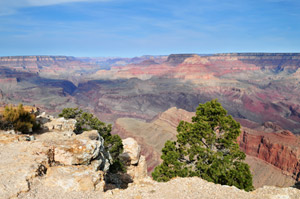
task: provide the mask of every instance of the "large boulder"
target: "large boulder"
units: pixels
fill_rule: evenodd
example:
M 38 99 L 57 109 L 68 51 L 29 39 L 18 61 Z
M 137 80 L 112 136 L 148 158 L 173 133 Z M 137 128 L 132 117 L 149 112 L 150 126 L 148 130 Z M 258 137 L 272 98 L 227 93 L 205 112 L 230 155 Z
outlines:
M 122 141 L 124 150 L 122 154 L 121 155 L 121 159 L 122 157 L 123 161 L 130 165 L 132 165 L 137 164 L 140 158 L 141 152 L 141 148 L 138 144 L 136 140 L 132 138 L 127 138 L 123 140 Z
M 73 132 L 75 130 L 77 121 L 74 119 L 66 119 L 62 117 L 58 118 L 56 118 L 50 115 L 47 115 L 44 111 L 41 115 L 37 116 L 37 122 L 42 126 L 44 130 L 49 131 L 69 131 Z
M 71 166 L 72 165 L 91 165 L 95 170 L 99 170 L 108 171 L 111 160 L 111 156 L 105 151 L 104 146 L 104 140 L 95 129 L 91 131 L 86 131 L 79 135 L 75 135 L 71 136 L 64 132 L 48 132 L 40 135 L 36 138 L 43 141 L 45 145 L 52 149 L 54 162 L 59 165 Z
M 145 156 L 141 155 L 137 165 L 131 165 L 127 167 L 127 174 L 132 177 L 130 178 L 134 181 L 132 182 L 136 182 L 143 181 L 147 176 L 147 166 Z
M 147 166 L 145 156 L 141 155 L 141 148 L 138 144 L 136 140 L 132 138 L 127 138 L 123 140 L 122 141 L 124 149 L 123 153 L 120 155 L 123 161 L 127 167 L 127 173 L 130 177 L 133 182 L 138 182 L 142 180 L 146 177 L 147 177 Z

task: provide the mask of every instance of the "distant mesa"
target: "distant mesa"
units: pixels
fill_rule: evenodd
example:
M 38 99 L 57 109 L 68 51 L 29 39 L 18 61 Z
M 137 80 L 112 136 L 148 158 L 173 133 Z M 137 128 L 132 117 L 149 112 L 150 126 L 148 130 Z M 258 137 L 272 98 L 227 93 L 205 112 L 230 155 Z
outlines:
M 156 60 L 150 59 L 148 60 L 145 60 L 139 63 L 138 63 L 134 65 L 143 66 L 157 65 L 158 63 L 154 61 Z
M 170 55 L 169 55 L 167 60 L 166 62 L 171 65 L 174 66 L 178 65 L 184 62 L 184 60 L 190 57 L 192 57 L 196 55 L 197 54 L 172 54 Z

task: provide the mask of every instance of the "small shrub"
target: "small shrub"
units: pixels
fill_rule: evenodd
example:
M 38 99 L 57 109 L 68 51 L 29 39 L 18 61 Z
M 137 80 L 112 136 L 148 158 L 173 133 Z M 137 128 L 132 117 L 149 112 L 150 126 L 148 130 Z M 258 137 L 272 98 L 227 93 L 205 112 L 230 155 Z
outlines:
M 31 133 L 39 128 L 39 126 L 36 122 L 36 119 L 34 114 L 30 113 L 27 111 L 25 111 L 22 104 L 21 104 L 16 108 L 12 106 L 6 106 L 2 117 L 1 116 L 0 128 L 4 130 L 15 129 L 13 130 L 18 131 L 24 133 Z
M 13 129 L 13 124 L 10 122 L 4 120 L 2 115 L 0 115 L 0 130 L 5 130 L 5 131 Z

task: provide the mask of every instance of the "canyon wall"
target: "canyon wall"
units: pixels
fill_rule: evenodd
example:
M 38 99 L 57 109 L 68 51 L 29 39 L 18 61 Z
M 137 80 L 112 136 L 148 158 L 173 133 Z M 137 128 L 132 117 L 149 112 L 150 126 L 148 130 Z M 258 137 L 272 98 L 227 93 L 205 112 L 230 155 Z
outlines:
M 285 174 L 293 177 L 294 179 L 299 180 L 300 174 L 300 139 L 289 131 L 283 130 L 279 132 L 268 133 L 266 132 L 253 130 L 248 128 L 242 128 L 242 132 L 238 140 L 241 150 L 250 156 L 256 157 L 269 163 L 282 170 Z

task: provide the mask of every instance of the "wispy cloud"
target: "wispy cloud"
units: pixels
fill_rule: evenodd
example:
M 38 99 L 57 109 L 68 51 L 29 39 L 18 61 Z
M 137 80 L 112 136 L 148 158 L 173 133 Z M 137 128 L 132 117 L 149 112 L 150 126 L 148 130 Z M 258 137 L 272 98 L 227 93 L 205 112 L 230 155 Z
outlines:
M 44 6 L 49 6 L 54 5 L 71 3 L 80 2 L 102 2 L 111 1 L 109 0 L 12 0 L 6 1 L 8 0 L 2 0 L 4 1 L 0 1 L 0 16 L 7 15 L 11 15 L 17 13 L 17 11 L 21 8 L 27 7 Z

